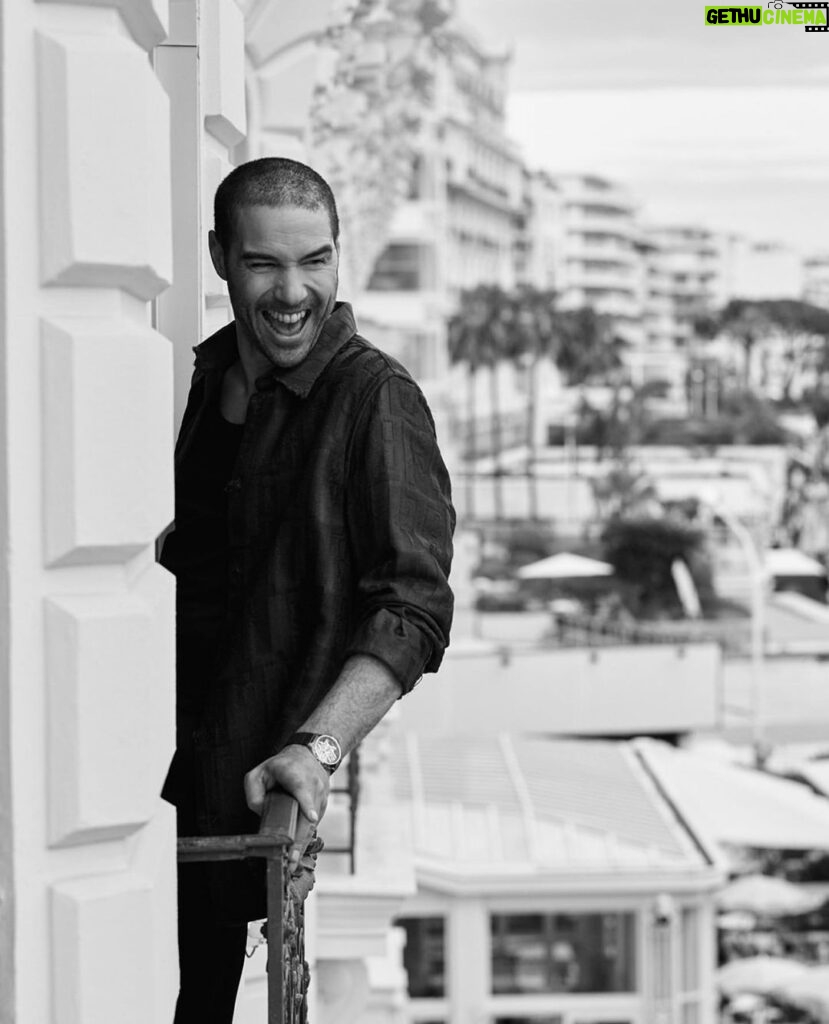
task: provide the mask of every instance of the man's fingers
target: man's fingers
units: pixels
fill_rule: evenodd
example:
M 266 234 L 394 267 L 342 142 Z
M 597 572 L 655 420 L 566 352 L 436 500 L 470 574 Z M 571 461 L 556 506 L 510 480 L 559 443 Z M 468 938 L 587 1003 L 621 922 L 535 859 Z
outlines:
M 317 808 L 321 801 L 322 794 L 318 792 L 311 786 L 302 781 L 291 790 L 292 794 L 297 801 L 301 812 L 312 824 L 317 825 L 320 819 L 320 813 Z
M 263 812 L 266 789 L 266 784 L 263 771 L 259 768 L 256 768 L 246 774 L 244 781 L 244 785 L 246 801 L 250 809 L 261 816 Z
M 325 810 L 330 782 L 324 771 L 304 747 L 290 747 L 255 767 L 245 776 L 244 785 L 246 801 L 250 809 L 261 815 L 267 791 L 277 786 L 282 788 L 297 800 L 301 812 L 313 826 L 318 824 Z

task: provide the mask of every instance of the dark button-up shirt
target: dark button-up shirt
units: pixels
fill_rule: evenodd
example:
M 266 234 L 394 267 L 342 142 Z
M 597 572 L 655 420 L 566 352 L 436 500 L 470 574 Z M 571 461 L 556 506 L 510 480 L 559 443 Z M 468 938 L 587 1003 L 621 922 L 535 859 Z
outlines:
M 422 393 L 404 368 L 358 335 L 349 305 L 337 305 L 307 358 L 293 369 L 273 369 L 257 381 L 227 492 L 228 548 L 227 617 L 197 719 L 187 723 L 187 765 L 172 769 L 164 795 L 177 802 L 177 773 L 193 785 L 197 828 L 203 835 L 256 830 L 244 800 L 243 777 L 249 769 L 279 750 L 331 688 L 349 655 L 366 653 L 390 668 L 406 694 L 424 673 L 437 670 L 448 642 L 453 603 L 448 581 L 454 523 L 448 475 L 437 446 L 432 418 Z M 177 478 L 190 455 L 202 417 L 219 396 L 224 372 L 238 357 L 234 324 L 227 325 L 196 349 L 196 367 L 176 449 Z M 162 553 L 162 563 L 175 572 L 175 543 Z M 178 672 L 187 671 L 187 654 L 180 650 Z M 179 620 L 199 611 L 178 605 Z

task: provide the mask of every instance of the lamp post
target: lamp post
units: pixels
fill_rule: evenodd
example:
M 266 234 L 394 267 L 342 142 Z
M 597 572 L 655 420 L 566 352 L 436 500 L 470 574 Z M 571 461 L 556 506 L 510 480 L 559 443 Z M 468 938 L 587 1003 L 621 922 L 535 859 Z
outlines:
M 765 597 L 767 578 L 763 562 L 762 553 L 745 524 L 716 501 L 702 499 L 733 533 L 739 543 L 749 567 L 751 582 L 751 685 L 750 689 L 752 745 L 756 767 L 761 768 L 766 760 L 764 717 L 763 686 L 765 647 Z

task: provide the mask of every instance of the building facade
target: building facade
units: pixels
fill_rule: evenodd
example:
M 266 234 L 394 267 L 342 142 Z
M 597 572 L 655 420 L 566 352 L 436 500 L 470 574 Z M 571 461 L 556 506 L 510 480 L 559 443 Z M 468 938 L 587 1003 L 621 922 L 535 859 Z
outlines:
M 417 892 L 404 906 L 398 925 L 404 931 L 409 1000 L 408 1020 L 415 1024 L 549 1024 L 594 1024 L 655 1022 L 714 1024 L 713 979 L 715 962 L 713 892 L 723 879 L 718 855 L 680 818 L 633 747 L 626 744 L 544 740 L 505 734 L 491 738 L 469 735 L 411 740 L 395 765 L 397 794 L 409 811 L 416 852 Z
M 631 336 L 638 333 L 642 308 L 637 300 L 636 279 L 637 266 L 635 205 L 629 193 L 618 184 L 594 175 L 558 175 L 553 179 L 561 194 L 561 211 L 563 219 L 563 253 L 558 263 L 559 279 L 556 285 L 561 309 L 576 309 L 590 306 L 597 312 L 612 316 L 620 331 Z
M 242 40 L 242 13 L 233 2 L 24 3 L 0 4 L 3 114 L 0 142 L 3 256 L 0 265 L 2 372 L 2 667 L 0 671 L 0 807 L 0 1020 L 84 1023 L 170 1021 L 177 989 L 175 907 L 175 814 L 158 796 L 174 743 L 174 581 L 155 564 L 155 539 L 173 517 L 174 392 L 187 386 L 175 377 L 210 318 L 201 278 L 202 181 L 209 160 L 228 160 L 228 147 L 244 135 L 244 50 L 219 47 L 219 37 Z
M 829 254 L 825 255 L 816 255 L 805 260 L 803 265 L 804 279 L 804 291 L 803 296 L 805 301 L 824 308 L 829 308 Z
M 450 368 L 446 327 L 462 290 L 489 283 L 509 290 L 517 283 L 515 243 L 524 200 L 524 168 L 519 155 L 506 133 L 507 56 L 489 52 L 466 26 L 451 18 L 445 25 L 431 63 L 426 104 L 422 112 L 409 192 L 390 221 L 387 245 L 378 258 L 358 302 L 363 328 L 419 378 L 436 412 L 439 433 L 451 456 L 455 436 L 469 434 L 463 398 L 467 388 L 462 368 Z M 504 365 L 491 371 L 498 376 L 501 434 L 512 443 L 525 433 L 522 396 L 510 367 Z M 476 452 L 487 453 L 492 426 L 490 371 L 477 373 Z

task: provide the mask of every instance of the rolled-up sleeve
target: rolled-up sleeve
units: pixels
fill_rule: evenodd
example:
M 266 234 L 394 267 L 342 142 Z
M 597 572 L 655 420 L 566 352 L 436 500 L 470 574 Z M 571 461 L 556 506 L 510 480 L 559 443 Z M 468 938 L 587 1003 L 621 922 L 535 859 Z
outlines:
M 448 643 L 453 611 L 453 596 L 448 582 L 455 520 L 449 476 L 437 444 L 433 419 L 421 391 L 412 380 L 396 374 L 379 385 L 362 412 L 350 451 L 347 512 L 357 575 L 355 627 L 346 654 L 368 654 L 380 660 L 394 673 L 404 694 L 410 691 L 424 673 L 437 671 Z

